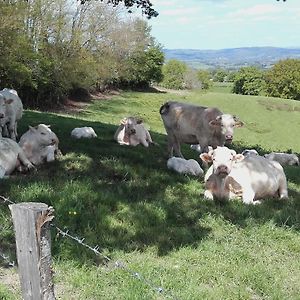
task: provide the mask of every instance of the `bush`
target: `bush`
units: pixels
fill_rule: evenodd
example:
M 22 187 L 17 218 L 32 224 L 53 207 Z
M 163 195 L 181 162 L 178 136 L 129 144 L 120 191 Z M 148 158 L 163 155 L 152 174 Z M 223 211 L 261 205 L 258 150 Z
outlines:
M 236 73 L 233 88 L 233 93 L 245 95 L 258 95 L 264 90 L 265 86 L 264 73 L 260 69 L 250 66 L 252 67 L 244 67 L 242 68 Z
M 166 88 L 175 89 L 184 89 L 185 87 L 184 77 L 187 70 L 187 68 L 186 64 L 177 60 L 173 59 L 174 60 L 170 60 L 164 65 L 162 70 L 163 74 L 163 80 L 161 85 Z
M 280 61 L 273 66 L 272 69 L 267 72 L 266 77 L 266 92 L 268 96 L 300 100 L 300 59 L 288 59 Z

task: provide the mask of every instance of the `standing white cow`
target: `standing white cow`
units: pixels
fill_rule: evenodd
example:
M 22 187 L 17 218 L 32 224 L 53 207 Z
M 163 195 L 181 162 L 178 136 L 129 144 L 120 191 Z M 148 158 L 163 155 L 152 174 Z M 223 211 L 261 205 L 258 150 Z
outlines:
M 297 155 L 295 154 L 290 153 L 272 152 L 273 153 L 265 154 L 264 157 L 270 160 L 279 162 L 282 166 L 290 165 L 290 166 L 294 165 L 298 165 L 299 167 L 299 159 Z
M 6 88 L 0 91 L 0 137 L 5 135 L 16 141 L 17 133 L 17 122 L 21 119 L 23 112 L 23 105 L 21 100 L 18 95 L 17 91 L 10 89 Z
M 180 147 L 180 143 L 195 144 L 199 144 L 202 152 L 208 152 L 208 146 L 215 148 L 218 146 L 222 146 L 226 143 L 231 143 L 233 139 L 234 128 L 243 126 L 243 123 L 237 117 L 230 114 L 224 114 L 218 109 L 171 101 L 161 105 L 160 112 L 168 137 L 168 151 L 171 158 L 173 155 L 173 150 L 175 151 L 175 155 L 178 156 L 183 157 Z
M 288 196 L 286 176 L 281 165 L 277 162 L 268 160 L 260 156 L 250 155 L 245 157 L 241 154 L 236 154 L 236 152 L 225 147 L 218 147 L 208 153 L 201 154 L 200 157 L 204 161 L 213 163 L 206 173 L 204 178 L 206 190 L 205 191 L 205 197 L 212 199 L 230 199 L 236 196 L 242 196 L 243 202 L 248 204 L 259 203 L 257 200 L 266 197 L 274 197 L 287 198 Z
M 144 126 L 143 121 L 134 117 L 129 117 L 121 120 L 121 124 L 118 128 L 114 135 L 114 139 L 121 145 L 125 145 L 136 146 L 139 144 L 141 144 L 147 148 L 150 144 L 154 144 L 152 140 L 151 136 L 149 132 Z
M 6 175 L 8 175 L 12 173 L 15 169 L 18 169 L 19 171 L 23 170 L 21 165 L 25 166 L 26 169 L 30 169 L 35 168 L 27 158 L 24 152 L 20 146 L 14 141 L 12 139 L 6 138 L 0 138 L 0 178 L 2 178 Z
M 35 165 L 40 165 L 45 161 L 50 162 L 55 160 L 56 155 L 59 151 L 58 147 L 59 141 L 55 133 L 51 130 L 49 125 L 39 124 L 38 126 L 34 127 L 29 126 L 29 130 L 22 135 L 20 139 L 19 144 L 24 151 L 29 160 Z
M 97 137 L 97 135 L 92 127 L 75 127 L 71 132 L 71 137 L 78 139 L 83 138 L 92 138 Z

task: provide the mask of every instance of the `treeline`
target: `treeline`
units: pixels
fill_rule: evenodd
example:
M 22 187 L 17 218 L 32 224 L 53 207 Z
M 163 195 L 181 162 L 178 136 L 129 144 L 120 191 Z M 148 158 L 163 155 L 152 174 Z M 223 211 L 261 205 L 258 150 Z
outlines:
M 25 105 L 37 108 L 45 108 L 61 104 L 67 95 L 78 90 L 102 90 L 109 86 L 143 87 L 162 79 L 162 67 L 164 60 L 164 56 L 160 46 L 151 35 L 150 28 L 145 21 L 137 18 L 130 18 L 128 14 L 121 9 L 96 0 L 92 0 L 85 2 L 74 0 L 43 0 L 13 1 L 0 1 L 0 76 L 1 88 L 7 87 L 16 89 L 20 95 Z
M 291 59 L 281 60 L 268 70 L 264 70 L 254 66 L 244 67 L 237 71 L 233 71 L 221 69 L 213 70 L 196 70 L 188 66 L 183 62 L 174 59 L 168 61 L 163 67 L 163 80 L 160 84 L 166 88 L 177 89 L 191 89 L 195 88 L 208 89 L 213 85 L 213 82 L 231 82 L 233 85 L 232 93 L 247 95 L 261 95 L 300 100 L 300 59 Z

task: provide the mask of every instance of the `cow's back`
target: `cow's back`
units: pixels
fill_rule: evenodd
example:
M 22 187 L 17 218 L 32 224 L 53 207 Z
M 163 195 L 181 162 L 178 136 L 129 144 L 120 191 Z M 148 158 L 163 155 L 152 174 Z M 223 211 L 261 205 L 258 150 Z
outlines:
M 16 120 L 20 120 L 22 116 L 23 112 L 23 105 L 21 100 L 16 91 L 5 88 L 6 89 L 1 90 L 0 93 L 7 99 L 12 99 L 13 101 L 12 103 L 7 106 L 7 114 L 6 118 L 9 118 L 14 115 Z

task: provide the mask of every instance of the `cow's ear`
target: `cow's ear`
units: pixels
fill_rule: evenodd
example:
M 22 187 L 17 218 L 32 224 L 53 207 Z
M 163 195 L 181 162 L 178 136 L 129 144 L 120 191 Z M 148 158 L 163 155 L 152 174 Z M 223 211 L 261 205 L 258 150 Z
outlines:
M 239 119 L 236 115 L 233 115 L 233 118 L 235 122 L 235 127 L 240 127 L 244 126 L 244 123 L 241 121 Z
M 234 155 L 234 159 L 233 157 L 234 161 L 239 162 L 240 162 L 245 158 L 243 154 L 238 154 Z
M 37 132 L 36 131 L 38 128 L 38 126 L 33 127 L 29 125 L 29 130 L 33 132 Z
M 202 161 L 207 162 L 212 162 L 212 156 L 208 153 L 203 153 L 198 157 L 200 157 Z
M 209 124 L 211 126 L 216 127 L 220 127 L 221 125 L 221 120 L 218 116 L 216 119 L 210 121 Z
M 128 121 L 128 119 L 127 118 L 123 118 L 120 123 L 121 125 L 125 125 Z
M 5 99 L 5 104 L 11 104 L 13 101 L 13 99 Z

